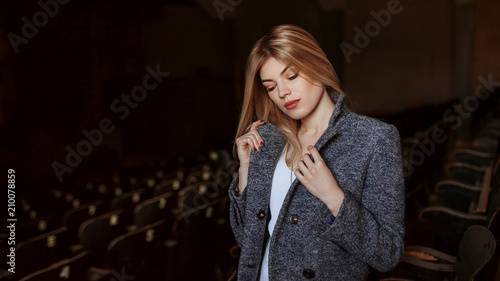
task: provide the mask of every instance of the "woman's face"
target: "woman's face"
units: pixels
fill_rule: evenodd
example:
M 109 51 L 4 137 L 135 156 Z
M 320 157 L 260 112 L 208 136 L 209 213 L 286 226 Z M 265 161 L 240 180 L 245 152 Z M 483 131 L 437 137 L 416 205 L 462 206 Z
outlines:
M 263 84 L 266 89 L 272 101 L 288 116 L 296 120 L 300 120 L 308 117 L 317 107 L 322 97 L 326 92 L 324 88 L 320 83 L 309 78 L 293 67 L 282 64 L 271 56 L 263 65 L 259 73 Z

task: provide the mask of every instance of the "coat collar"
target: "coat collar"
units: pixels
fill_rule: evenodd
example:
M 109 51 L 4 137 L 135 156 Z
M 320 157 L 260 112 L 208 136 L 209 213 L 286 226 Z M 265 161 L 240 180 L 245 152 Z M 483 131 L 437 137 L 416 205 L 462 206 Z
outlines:
M 346 106 L 344 102 L 345 95 L 340 94 L 336 93 L 332 93 L 330 96 L 335 105 L 335 107 L 331 117 L 330 118 L 328 127 L 325 131 L 320 137 L 314 146 L 319 150 L 331 139 L 338 133 L 341 126 L 345 117 Z

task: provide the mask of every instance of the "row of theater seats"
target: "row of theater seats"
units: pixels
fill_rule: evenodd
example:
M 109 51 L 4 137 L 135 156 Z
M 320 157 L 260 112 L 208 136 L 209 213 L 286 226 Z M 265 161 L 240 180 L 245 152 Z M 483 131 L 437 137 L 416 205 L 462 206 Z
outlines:
M 192 165 L 181 165 L 175 169 L 166 169 L 161 165 L 107 179 L 84 183 L 69 189 L 56 188 L 34 200 L 20 199 L 19 223 L 16 232 L 18 244 L 16 248 L 17 272 L 15 277 L 4 270 L 2 280 L 228 280 L 236 268 L 238 250 L 229 226 L 227 188 L 238 167 L 227 151 L 212 151 Z M 448 106 L 436 110 L 437 114 L 424 113 L 419 116 L 437 116 L 439 121 L 402 139 L 401 143 L 404 160 L 406 195 L 406 247 L 402 262 L 389 273 L 371 272 L 369 280 L 496 280 L 499 260 L 500 217 L 498 213 L 500 205 L 500 121 L 498 117 L 497 94 L 489 102 L 489 110 L 476 110 L 461 126 L 441 116 Z M 412 131 L 404 126 L 419 127 L 404 123 L 396 124 L 400 132 Z M 463 129 L 470 135 L 464 143 Z
M 133 280 L 192 280 L 227 280 L 234 271 L 237 261 L 230 251 L 235 243 L 228 221 L 229 205 L 227 189 L 236 169 L 236 165 L 226 150 L 212 150 L 195 165 L 183 166 L 167 172 L 158 167 L 145 174 L 126 178 L 125 182 L 115 179 L 108 182 L 97 182 L 87 183 L 70 191 L 52 190 L 50 196 L 43 198 L 46 209 L 32 207 L 39 201 L 24 200 L 17 229 L 16 262 L 16 274 L 10 274 L 4 264 L 1 280 Z
M 407 216 L 406 221 L 406 246 L 402 261 L 395 269 L 387 273 L 372 272 L 371 280 L 500 280 L 500 139 L 500 124 L 497 92 L 490 102 L 489 110 L 472 112 L 470 117 L 462 123 L 450 122 L 451 119 L 441 119 L 427 129 L 402 140 L 402 149 L 405 163 Z

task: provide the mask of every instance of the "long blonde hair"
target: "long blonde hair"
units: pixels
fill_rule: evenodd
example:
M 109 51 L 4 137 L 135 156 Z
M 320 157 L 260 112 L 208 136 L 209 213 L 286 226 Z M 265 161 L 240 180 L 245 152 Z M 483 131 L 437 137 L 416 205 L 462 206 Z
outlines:
M 256 120 L 263 120 L 274 124 L 283 134 L 287 141 L 287 149 L 286 162 L 289 167 L 295 168 L 301 158 L 301 147 L 297 135 L 300 125 L 300 121 L 291 118 L 285 114 L 273 103 L 261 81 L 259 73 L 263 64 L 271 57 L 284 64 L 294 67 L 309 77 L 321 83 L 329 93 L 337 93 L 345 95 L 341 88 L 337 74 L 321 48 L 313 36 L 303 29 L 293 25 L 280 25 L 273 28 L 269 33 L 258 40 L 254 45 L 248 58 L 246 67 L 244 96 L 241 114 L 237 131 L 236 139 L 247 132 L 249 126 Z M 346 105 L 351 108 L 349 98 L 345 97 Z M 236 143 L 233 149 L 236 156 Z

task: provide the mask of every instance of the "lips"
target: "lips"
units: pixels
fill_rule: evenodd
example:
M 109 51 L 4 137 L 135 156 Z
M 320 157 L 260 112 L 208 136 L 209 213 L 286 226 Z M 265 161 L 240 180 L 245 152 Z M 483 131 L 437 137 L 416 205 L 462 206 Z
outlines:
M 286 109 L 291 110 L 295 108 L 298 104 L 300 101 L 300 99 L 295 99 L 297 100 L 293 100 L 285 103 L 284 106 Z

